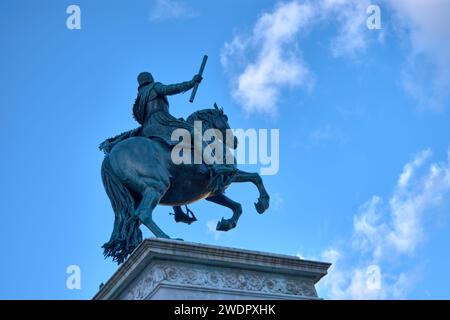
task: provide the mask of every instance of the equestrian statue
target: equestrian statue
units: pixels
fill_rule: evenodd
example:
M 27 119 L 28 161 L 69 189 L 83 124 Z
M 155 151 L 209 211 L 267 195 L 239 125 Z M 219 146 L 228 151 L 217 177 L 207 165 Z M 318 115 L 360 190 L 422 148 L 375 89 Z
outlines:
M 202 199 L 213 202 L 231 209 L 233 215 L 227 219 L 222 218 L 218 223 L 216 229 L 220 231 L 228 231 L 236 226 L 242 211 L 241 204 L 232 200 L 224 194 L 229 185 L 236 182 L 252 182 L 259 190 L 259 197 L 255 205 L 257 212 L 261 214 L 269 208 L 269 198 L 259 174 L 241 171 L 237 168 L 235 158 L 231 163 L 217 160 L 212 152 L 212 161 L 205 160 L 200 163 L 174 163 L 171 155 L 174 148 L 180 141 L 171 139 L 175 129 L 183 129 L 191 134 L 195 140 L 195 134 L 202 135 L 207 129 L 214 129 L 220 132 L 222 137 L 229 137 L 232 131 L 228 123 L 228 118 L 222 109 L 215 104 L 213 108 L 196 111 L 185 120 L 176 118 L 169 113 L 169 104 L 167 96 L 178 94 L 193 89 L 190 102 L 194 100 L 195 94 L 200 83 L 207 56 L 205 55 L 199 72 L 189 81 L 168 85 L 155 82 L 151 73 L 143 72 L 138 75 L 138 92 L 132 109 L 135 120 L 139 123 L 139 127 L 108 139 L 100 144 L 100 148 L 105 154 L 101 169 L 101 175 L 103 184 L 115 214 L 114 227 L 109 241 L 103 245 L 105 257 L 110 257 L 120 265 L 142 241 L 142 233 L 139 227 L 142 223 L 158 238 L 169 238 L 153 220 L 152 213 L 157 205 L 173 206 L 174 221 L 190 224 L 198 220 L 187 205 Z M 237 148 L 238 142 L 236 137 L 232 136 L 234 143 L 223 143 L 225 151 Z M 202 139 L 200 152 L 208 151 L 208 144 Z M 200 120 L 202 125 L 200 133 L 195 133 L 194 127 Z

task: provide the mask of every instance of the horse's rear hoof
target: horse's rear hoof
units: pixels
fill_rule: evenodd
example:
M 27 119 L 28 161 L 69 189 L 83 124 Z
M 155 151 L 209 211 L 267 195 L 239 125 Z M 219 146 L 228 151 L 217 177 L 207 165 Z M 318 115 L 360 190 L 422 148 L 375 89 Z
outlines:
M 259 214 L 261 214 L 265 212 L 268 209 L 269 205 L 269 197 L 260 197 L 257 203 L 254 203 L 255 207 L 255 208 Z
M 222 217 L 221 221 L 218 222 L 216 229 L 218 231 L 228 231 L 236 226 L 236 223 L 231 221 L 227 219 L 223 219 Z
M 222 217 L 221 221 L 218 222 L 216 228 L 217 231 L 228 231 L 225 228 L 225 221 Z

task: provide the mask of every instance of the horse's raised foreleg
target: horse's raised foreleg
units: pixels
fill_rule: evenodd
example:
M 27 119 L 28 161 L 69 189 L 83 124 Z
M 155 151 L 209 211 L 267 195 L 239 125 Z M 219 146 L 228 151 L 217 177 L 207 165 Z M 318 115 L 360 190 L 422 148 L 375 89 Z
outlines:
M 227 231 L 234 228 L 236 226 L 240 216 L 242 213 L 242 208 L 241 204 L 232 200 L 223 194 L 219 194 L 217 195 L 211 196 L 205 199 L 208 201 L 215 202 L 213 203 L 219 204 L 231 209 L 233 211 L 233 215 L 230 219 L 226 219 L 222 218 L 217 225 L 216 230 L 223 231 Z
M 158 238 L 171 238 L 161 230 L 152 219 L 152 214 L 154 209 L 158 204 L 164 193 L 155 189 L 156 188 L 147 187 L 143 193 L 143 196 L 141 202 L 136 210 L 136 214 L 144 225 Z
M 267 210 L 269 206 L 269 202 L 270 198 L 264 186 L 262 179 L 258 173 L 251 173 L 239 170 L 238 170 L 234 176 L 232 182 L 238 182 L 236 183 L 246 182 L 250 182 L 254 184 L 257 188 L 259 192 L 258 202 L 254 204 L 257 212 L 261 214 Z

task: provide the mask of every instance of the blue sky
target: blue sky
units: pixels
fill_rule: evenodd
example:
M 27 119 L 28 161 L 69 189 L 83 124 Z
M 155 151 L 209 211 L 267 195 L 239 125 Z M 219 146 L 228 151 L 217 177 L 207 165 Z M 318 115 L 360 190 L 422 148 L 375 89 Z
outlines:
M 320 295 L 326 298 L 360 298 L 381 299 L 398 298 L 437 299 L 450 298 L 449 254 L 450 218 L 450 99 L 450 4 L 443 0 L 386 0 L 374 2 L 349 0 L 293 1 L 185 1 L 181 0 L 103 1 L 3 1 L 0 5 L 0 120 L 2 221 L 0 225 L 0 298 L 90 299 L 100 284 L 109 278 L 118 266 L 102 257 L 101 245 L 109 239 L 114 215 L 100 179 L 101 152 L 96 147 L 105 138 L 137 126 L 130 112 L 136 93 L 136 75 L 143 70 L 151 71 L 157 80 L 166 83 L 188 80 L 197 72 L 203 53 L 210 56 L 194 105 L 189 104 L 187 94 L 170 98 L 172 114 L 182 117 L 216 102 L 225 109 L 233 128 L 280 129 L 280 171 L 275 175 L 263 177 L 272 199 L 270 210 L 259 216 L 252 205 L 258 194 L 250 184 L 232 185 L 226 194 L 243 205 L 244 213 L 236 229 L 220 234 L 210 229 L 228 210 L 204 201 L 191 205 L 199 220 L 191 226 L 175 224 L 168 207 L 157 207 L 154 218 L 168 235 L 190 241 L 287 254 L 333 262 L 333 269 L 320 285 Z M 368 30 L 366 7 L 372 3 L 381 7 L 382 30 Z M 81 267 L 81 290 L 66 289 L 66 267 L 75 264 Z M 73 3 L 81 8 L 81 30 L 68 30 L 66 8 Z M 381 280 L 372 286 L 374 272 Z

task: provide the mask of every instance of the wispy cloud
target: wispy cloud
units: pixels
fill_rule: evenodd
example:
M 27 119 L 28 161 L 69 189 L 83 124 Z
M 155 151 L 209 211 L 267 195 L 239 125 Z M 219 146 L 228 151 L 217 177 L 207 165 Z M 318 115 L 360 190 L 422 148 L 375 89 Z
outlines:
M 359 212 L 354 216 L 353 227 L 353 234 L 350 241 L 351 247 L 332 247 L 323 253 L 322 258 L 334 264 L 323 284 L 329 298 L 348 299 L 374 299 L 403 298 L 418 279 L 417 270 L 408 266 L 412 263 L 407 264 L 397 261 L 402 259 L 410 262 L 418 246 L 424 241 L 426 232 L 425 216 L 432 214 L 434 209 L 441 204 L 444 198 L 449 196 L 450 188 L 450 150 L 446 162 L 440 163 L 432 163 L 426 168 L 426 164 L 431 155 L 431 150 L 424 150 L 415 156 L 413 160 L 405 165 L 399 177 L 393 193 L 386 204 L 380 196 L 374 196 L 360 207 Z M 396 269 L 390 268 L 390 262 L 395 261 L 401 266 Z
M 328 124 L 328 125 L 323 126 L 315 129 L 309 134 L 307 143 L 308 142 L 309 146 L 321 144 L 321 143 L 333 141 L 334 142 L 340 143 L 344 141 L 344 136 L 342 132 L 336 128 Z
M 221 55 L 222 65 L 231 76 L 232 88 L 232 95 L 248 113 L 261 113 L 276 115 L 281 98 L 288 88 L 312 89 L 314 83 L 315 75 L 302 55 L 300 39 L 305 39 L 308 32 L 320 25 L 332 25 L 336 32 L 327 39 L 331 54 L 335 57 L 355 58 L 360 61 L 361 54 L 366 52 L 373 38 L 366 26 L 368 15 L 366 10 L 371 3 L 369 0 L 294 0 L 287 2 L 279 2 L 271 12 L 266 12 L 259 17 L 250 33 L 241 32 L 236 34 L 231 41 L 225 43 Z M 450 20 L 447 15 L 450 10 L 450 2 L 446 0 L 384 0 L 380 2 L 383 26 L 390 15 L 386 14 L 387 10 L 393 12 L 394 19 L 387 29 L 377 30 L 377 41 L 382 41 L 387 31 L 398 31 L 397 36 L 405 39 L 408 46 L 403 70 L 399 70 L 399 78 L 405 92 L 415 98 L 421 107 L 437 110 L 443 109 L 450 92 L 450 39 Z
M 289 2 L 281 2 L 276 5 L 272 12 L 262 14 L 256 22 L 250 34 L 236 34 L 233 39 L 224 45 L 221 55 L 221 62 L 224 68 L 231 74 L 232 82 L 232 95 L 243 107 L 249 113 L 258 112 L 273 115 L 277 114 L 279 101 L 283 91 L 288 88 L 296 88 L 311 89 L 314 83 L 314 76 L 303 58 L 299 45 L 299 39 L 313 24 L 330 20 L 337 20 L 341 25 L 335 37 L 330 40 L 330 47 L 334 56 L 351 55 L 366 48 L 366 41 L 364 37 L 366 13 L 364 5 L 369 2 L 357 0 L 339 0 L 301 1 L 294 0 Z
M 157 22 L 176 19 L 186 19 L 194 17 L 198 15 L 196 11 L 189 6 L 183 2 L 179 0 L 153 0 L 151 3 L 150 21 Z
M 387 0 L 388 4 L 394 11 L 398 27 L 406 37 L 410 52 L 407 57 L 407 62 L 404 68 L 402 78 L 402 84 L 407 93 L 417 100 L 420 107 L 436 110 L 442 110 L 449 95 L 450 89 L 450 21 L 448 14 L 450 10 L 450 2 L 446 0 Z
M 300 253 L 296 253 L 296 255 L 299 259 L 304 260 L 306 259 L 304 255 L 303 254 L 299 252 Z
M 321 22 L 337 21 L 338 30 L 337 34 L 331 40 L 331 51 L 335 57 L 346 56 L 353 57 L 367 48 L 367 32 L 366 23 L 367 17 L 366 10 L 370 3 L 368 0 L 321 0 L 317 9 L 320 13 Z
M 392 9 L 394 18 L 388 31 L 397 32 L 397 37 L 401 38 L 408 46 L 403 70 L 400 71 L 401 83 L 405 92 L 416 100 L 420 108 L 424 109 L 441 110 L 445 107 L 450 90 L 450 19 L 447 18 L 450 11 L 450 2 L 446 0 L 385 0 L 380 2 L 382 17 L 382 21 L 386 21 L 387 17 L 386 11 Z M 366 10 L 371 1 L 363 0 L 320 0 L 322 11 L 322 21 L 327 22 L 336 19 L 339 31 L 337 35 L 332 41 L 332 51 L 335 56 L 353 57 L 368 48 L 368 32 L 365 26 L 367 17 Z M 386 30 L 380 30 L 379 34 L 380 40 L 385 35 Z
M 274 192 L 271 196 L 271 208 L 275 211 L 281 211 L 284 205 L 284 198 L 281 193 L 277 192 Z
M 216 220 L 209 220 L 207 223 L 207 232 L 208 234 L 212 234 L 214 238 L 214 240 L 219 240 L 219 239 L 221 236 L 222 235 L 221 232 L 216 230 L 217 222 Z
M 311 4 L 301 4 L 296 1 L 278 4 L 273 12 L 263 14 L 256 23 L 250 35 L 236 35 L 233 40 L 225 44 L 221 57 L 222 64 L 226 69 L 238 67 L 237 75 L 233 73 L 233 96 L 244 108 L 249 113 L 257 111 L 272 115 L 276 114 L 278 102 L 282 89 L 286 87 L 307 86 L 311 83 L 312 78 L 308 68 L 301 57 L 301 53 L 297 44 L 297 37 L 300 30 L 312 18 L 313 10 Z M 234 62 L 229 61 L 237 61 L 244 62 L 243 70 Z

